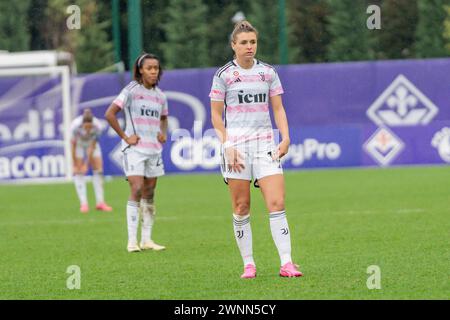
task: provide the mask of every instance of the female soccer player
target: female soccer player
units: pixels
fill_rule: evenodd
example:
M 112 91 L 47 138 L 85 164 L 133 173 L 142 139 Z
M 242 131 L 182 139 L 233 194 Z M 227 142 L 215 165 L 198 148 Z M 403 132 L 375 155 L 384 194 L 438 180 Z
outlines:
M 127 251 L 134 252 L 147 249 L 161 250 L 166 248 L 152 241 L 151 234 L 155 216 L 154 193 L 158 177 L 164 175 L 164 168 L 161 155 L 162 151 L 162 143 L 166 142 L 168 121 L 168 106 L 166 96 L 157 86 L 162 74 L 162 70 L 159 58 L 152 54 L 144 53 L 134 62 L 134 80 L 127 85 L 106 111 L 105 117 L 110 125 L 115 130 L 122 140 L 123 162 L 124 171 L 130 186 L 130 194 L 126 208 L 128 231 L 128 242 Z M 116 116 L 122 109 L 125 113 L 125 119 L 126 125 L 124 131 L 120 126 Z M 138 245 L 137 236 L 139 217 L 139 207 L 142 215 L 142 229 L 140 246 Z
M 223 144 L 223 155 L 222 174 L 229 187 L 234 212 L 233 217 L 235 236 L 244 264 L 244 272 L 240 278 L 256 278 L 256 265 L 253 258 L 252 243 L 252 234 L 250 224 L 250 182 L 255 178 L 255 186 L 259 185 L 269 213 L 271 233 L 281 260 L 280 277 L 297 277 L 303 275 L 292 261 L 290 234 L 286 216 L 284 200 L 285 192 L 283 173 L 280 160 L 288 151 L 290 140 L 287 120 L 281 97 L 284 91 L 276 71 L 273 67 L 256 59 L 258 31 L 247 21 L 243 21 L 236 24 L 231 36 L 231 46 L 235 54 L 235 59 L 222 67 L 215 73 L 210 94 L 211 101 L 212 123 Z M 269 111 L 269 99 L 273 110 L 274 119 L 282 137 L 281 143 L 276 147 Z M 225 123 L 221 118 L 224 112 Z
M 93 176 L 92 180 L 96 199 L 96 209 L 100 211 L 112 211 L 112 208 L 104 202 L 103 175 L 103 166 L 101 150 L 98 140 L 101 130 L 100 122 L 94 117 L 90 109 L 84 109 L 83 114 L 73 120 L 71 124 L 71 147 L 73 164 L 74 182 L 80 202 L 80 212 L 85 213 L 89 212 L 89 207 L 87 199 L 87 194 L 85 177 L 90 165 L 93 172 Z

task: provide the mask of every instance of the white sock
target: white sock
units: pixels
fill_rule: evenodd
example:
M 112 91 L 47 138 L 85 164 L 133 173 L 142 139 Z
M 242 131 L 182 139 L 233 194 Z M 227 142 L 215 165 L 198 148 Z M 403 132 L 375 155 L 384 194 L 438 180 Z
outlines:
M 285 211 L 280 211 L 278 212 L 273 212 L 269 214 L 270 222 L 270 226 L 273 239 L 278 250 L 281 262 L 281 266 L 289 262 L 292 262 L 291 253 L 291 241 L 290 237 L 288 224 Z
M 134 201 L 129 200 L 127 203 L 126 213 L 127 213 L 128 238 L 129 243 L 137 244 L 137 235 L 139 220 L 139 203 Z
M 74 182 L 76 189 L 77 194 L 81 205 L 86 204 L 88 203 L 87 198 L 87 194 L 86 183 L 84 175 L 74 175 Z
M 103 176 L 101 171 L 94 171 L 93 174 L 93 184 L 96 200 L 96 204 L 99 204 L 104 202 L 104 198 L 103 181 Z
M 240 216 L 233 213 L 233 222 L 235 238 L 243 260 L 245 266 L 248 264 L 256 265 L 253 258 L 252 243 L 252 233 L 250 223 L 250 213 L 244 216 Z
M 152 229 L 154 223 L 155 207 L 153 204 L 153 200 L 141 199 L 140 206 L 142 214 L 141 237 L 141 244 L 151 241 L 151 237 Z

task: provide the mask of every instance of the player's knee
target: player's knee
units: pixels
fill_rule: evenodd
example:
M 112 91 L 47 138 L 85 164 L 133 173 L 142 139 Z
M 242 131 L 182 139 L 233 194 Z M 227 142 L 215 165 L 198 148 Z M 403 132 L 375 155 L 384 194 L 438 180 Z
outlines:
M 154 191 L 155 189 L 156 188 L 147 186 L 142 190 L 142 194 L 143 198 L 148 199 L 153 199 L 154 195 Z
M 133 183 L 131 186 L 131 193 L 133 197 L 133 198 L 137 199 L 141 198 L 142 192 L 142 184 L 137 183 Z
M 79 164 L 75 163 L 73 166 L 73 174 L 80 175 L 78 174 L 83 174 L 83 166 Z
M 92 169 L 94 173 L 104 174 L 103 173 L 103 168 L 101 167 L 97 167 L 99 166 L 95 167 L 93 165 Z
M 87 168 L 76 168 L 78 169 L 74 169 L 73 172 L 76 175 L 86 175 L 88 171 Z
M 269 211 L 272 212 L 282 211 L 286 208 L 285 207 L 284 199 L 273 199 L 268 203 Z
M 103 171 L 103 166 L 101 161 L 95 160 L 92 162 L 92 166 L 93 170 L 98 171 Z
M 238 201 L 235 206 L 235 213 L 239 215 L 244 215 L 248 214 L 250 210 L 250 206 L 249 202 L 245 201 Z

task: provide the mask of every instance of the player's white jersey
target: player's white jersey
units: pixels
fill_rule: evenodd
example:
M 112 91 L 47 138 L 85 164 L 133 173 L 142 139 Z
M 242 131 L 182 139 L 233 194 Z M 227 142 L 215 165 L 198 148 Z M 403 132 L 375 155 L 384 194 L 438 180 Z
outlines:
M 72 141 L 75 141 L 78 146 L 84 147 L 88 147 L 92 141 L 97 141 L 101 133 L 102 127 L 100 122 L 97 118 L 93 117 L 93 124 L 92 128 L 88 133 L 83 127 L 83 116 L 81 115 L 74 119 L 71 124 L 71 129 L 70 129 Z
M 157 87 L 150 89 L 146 88 L 134 80 L 125 87 L 114 101 L 115 104 L 122 108 L 125 114 L 125 132 L 128 137 L 136 133 L 140 138 L 138 144 L 130 147 L 122 139 L 122 151 L 128 147 L 145 154 L 157 154 L 162 152 L 162 146 L 157 139 L 157 135 L 160 130 L 160 122 L 161 116 L 168 116 L 168 106 L 167 99 L 164 93 Z
M 255 59 L 252 69 L 242 69 L 234 60 L 225 65 L 217 71 L 214 77 L 210 94 L 211 101 L 224 101 L 225 107 L 225 125 L 227 132 L 227 140 L 231 142 L 235 147 L 255 150 L 264 150 L 273 145 L 273 133 L 269 110 L 269 103 L 270 97 L 284 93 L 280 80 L 277 73 L 273 67 Z

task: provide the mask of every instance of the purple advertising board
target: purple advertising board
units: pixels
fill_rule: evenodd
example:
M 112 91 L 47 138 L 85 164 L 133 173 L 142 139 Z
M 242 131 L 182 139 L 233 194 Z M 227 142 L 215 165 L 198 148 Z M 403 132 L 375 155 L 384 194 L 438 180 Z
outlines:
M 450 59 L 428 59 L 424 60 L 408 60 L 275 66 L 285 90 L 283 100 L 290 127 L 291 143 L 290 151 L 283 161 L 284 169 L 341 167 L 415 165 L 436 165 L 450 163 Z M 169 70 L 164 73 L 160 86 L 167 96 L 169 104 L 169 141 L 164 145 L 163 156 L 165 169 L 167 173 L 218 172 L 220 161 L 219 149 L 220 145 L 212 129 L 209 106 L 209 93 L 213 76 L 217 68 L 199 69 Z M 106 109 L 130 79 L 130 73 L 117 74 L 99 74 L 81 75 L 72 79 L 72 116 L 79 114 L 83 108 L 90 107 L 98 118 L 103 121 L 104 129 L 100 139 L 107 175 L 122 175 L 119 139 L 113 130 L 107 126 L 103 116 Z M 0 79 L 0 179 L 15 179 L 14 175 L 2 175 L 2 161 L 7 158 L 11 168 L 11 157 L 26 156 L 30 151 L 16 148 L 17 153 L 9 153 L 7 148 L 31 142 L 35 136 L 14 134 L 19 123 L 32 122 L 29 112 L 35 109 L 43 120 L 45 111 L 27 104 L 18 111 L 21 116 L 14 116 L 14 108 L 2 108 L 11 98 L 12 79 Z M 52 84 L 48 84 L 30 93 L 30 97 L 47 92 Z M 55 128 L 62 122 L 56 105 L 53 118 Z M 52 150 L 45 146 L 37 151 L 42 155 L 52 154 Z M 41 129 L 44 133 L 45 120 L 41 121 Z M 51 140 L 57 140 L 58 132 Z
M 59 76 L 35 76 L 29 77 L 0 77 L 0 181 L 35 180 L 51 180 L 65 177 L 66 171 L 66 159 L 64 149 L 64 135 L 62 126 L 63 116 L 60 81 Z

